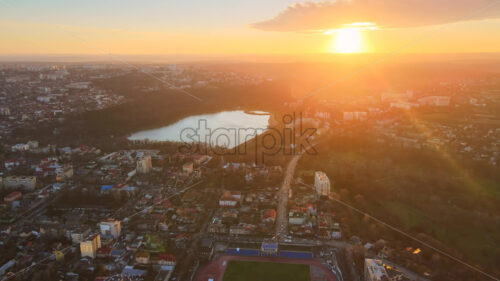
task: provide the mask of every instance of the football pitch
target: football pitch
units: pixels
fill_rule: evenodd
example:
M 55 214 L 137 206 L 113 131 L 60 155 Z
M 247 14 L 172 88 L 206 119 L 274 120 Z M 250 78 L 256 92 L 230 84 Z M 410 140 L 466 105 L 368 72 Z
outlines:
M 310 266 L 305 264 L 278 263 L 270 262 L 248 261 L 230 260 L 224 273 L 223 281 L 257 281 L 255 280 L 264 281 L 310 281 Z

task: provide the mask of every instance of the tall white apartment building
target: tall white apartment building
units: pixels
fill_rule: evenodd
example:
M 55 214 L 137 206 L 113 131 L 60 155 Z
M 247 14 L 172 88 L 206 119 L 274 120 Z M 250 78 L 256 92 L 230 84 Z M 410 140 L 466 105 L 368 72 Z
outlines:
M 87 257 L 96 258 L 98 249 L 101 248 L 101 243 L 100 234 L 96 234 L 88 240 L 86 241 L 80 242 L 81 257 Z
M 137 173 L 150 173 L 152 169 L 152 163 L 151 156 L 149 155 L 141 157 L 137 161 L 137 165 L 136 167 Z
M 314 185 L 317 196 L 329 196 L 330 194 L 330 183 L 329 179 L 325 173 L 320 171 L 316 171 L 315 174 L 315 180 Z

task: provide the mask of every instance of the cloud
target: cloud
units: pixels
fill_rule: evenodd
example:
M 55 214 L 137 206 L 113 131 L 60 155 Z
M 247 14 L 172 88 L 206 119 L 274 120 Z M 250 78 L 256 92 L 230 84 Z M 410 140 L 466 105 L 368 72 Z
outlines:
M 339 28 L 347 24 L 362 22 L 374 23 L 381 28 L 403 28 L 443 24 L 469 20 L 478 20 L 496 18 L 500 18 L 500 1 L 496 0 L 339 0 L 315 2 L 311 1 L 292 4 L 272 19 L 251 24 L 253 28 L 264 30 L 281 31 L 311 32 Z

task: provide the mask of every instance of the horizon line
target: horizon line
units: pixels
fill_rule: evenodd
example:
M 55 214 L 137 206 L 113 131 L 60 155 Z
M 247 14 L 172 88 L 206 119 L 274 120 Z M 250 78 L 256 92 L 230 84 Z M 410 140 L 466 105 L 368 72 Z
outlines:
M 32 54 L 27 53 L 13 54 L 0 54 L 0 63 L 82 63 L 87 62 L 117 64 L 108 56 L 124 56 L 136 62 L 150 63 L 149 59 L 168 59 L 172 61 L 171 63 L 218 62 L 238 62 L 248 63 L 255 62 L 264 63 L 268 58 L 269 62 L 285 62 L 319 62 L 317 58 L 335 58 L 340 59 L 357 57 L 358 58 L 374 56 L 386 55 L 387 53 L 364 52 L 360 53 L 334 53 L 324 52 L 322 53 L 282 54 L 252 54 L 248 53 L 232 54 L 194 54 L 115 54 L 94 54 L 60 53 Z M 500 52 L 470 52 L 460 53 L 405 53 L 399 54 L 394 59 L 410 59 L 413 57 L 425 57 L 432 58 L 436 61 L 442 60 L 479 59 L 500 59 Z M 163 61 L 155 63 L 163 64 L 168 62 Z

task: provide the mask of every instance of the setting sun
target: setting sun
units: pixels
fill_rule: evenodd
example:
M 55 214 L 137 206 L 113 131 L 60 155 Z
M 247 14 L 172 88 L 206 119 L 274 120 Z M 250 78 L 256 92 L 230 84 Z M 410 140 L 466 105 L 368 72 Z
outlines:
M 363 45 L 361 31 L 357 28 L 347 28 L 343 29 L 336 30 L 332 43 L 330 50 L 331 52 L 340 53 L 358 53 L 363 51 Z

